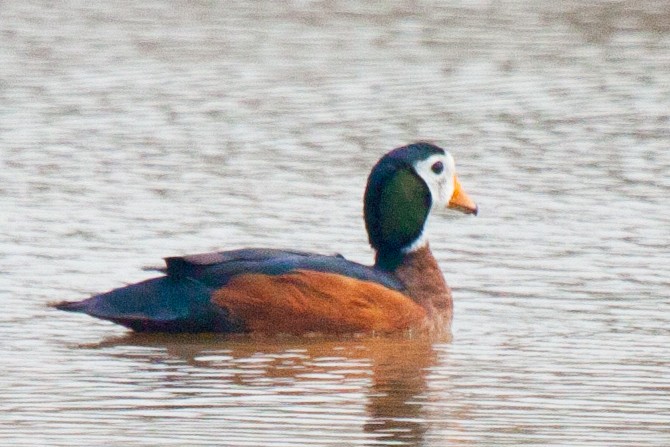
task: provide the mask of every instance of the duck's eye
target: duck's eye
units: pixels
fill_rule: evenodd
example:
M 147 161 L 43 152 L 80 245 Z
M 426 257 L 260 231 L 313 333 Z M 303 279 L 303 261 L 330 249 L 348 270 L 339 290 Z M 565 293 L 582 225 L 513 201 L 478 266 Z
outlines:
M 436 174 L 439 174 L 443 172 L 444 168 L 443 162 L 439 161 L 437 162 L 436 162 L 431 166 L 431 170 Z

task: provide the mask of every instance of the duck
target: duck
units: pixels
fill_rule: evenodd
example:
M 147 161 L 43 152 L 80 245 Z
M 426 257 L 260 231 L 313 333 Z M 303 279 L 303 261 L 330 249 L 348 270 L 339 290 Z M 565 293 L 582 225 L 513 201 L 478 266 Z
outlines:
M 165 267 L 160 269 L 162 275 L 96 295 L 80 301 L 64 301 L 53 305 L 56 309 L 84 314 L 118 324 L 137 332 L 199 333 L 323 334 L 364 333 L 380 334 L 410 331 L 433 333 L 449 329 L 453 318 L 452 293 L 429 246 L 426 230 L 427 221 L 436 211 L 445 209 L 477 216 L 478 206 L 464 191 L 456 174 L 454 158 L 448 151 L 432 143 L 418 142 L 391 150 L 378 160 L 370 172 L 364 194 L 363 214 L 369 242 L 375 254 L 373 266 L 350 261 L 341 255 L 325 255 L 300 251 L 265 248 L 248 248 L 165 258 Z

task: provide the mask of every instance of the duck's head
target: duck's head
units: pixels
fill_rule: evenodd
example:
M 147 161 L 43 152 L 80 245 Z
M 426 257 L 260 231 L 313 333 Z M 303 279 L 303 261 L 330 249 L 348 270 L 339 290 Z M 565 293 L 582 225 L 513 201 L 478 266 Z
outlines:
M 447 151 L 435 145 L 421 142 L 394 149 L 379 160 L 370 173 L 365 193 L 364 206 L 365 223 L 370 243 L 377 253 L 376 265 L 387 270 L 395 269 L 405 255 L 426 245 L 427 241 L 424 231 L 427 220 L 432 211 L 446 208 L 469 214 L 477 214 L 477 206 L 463 191 L 456 175 L 454 159 Z

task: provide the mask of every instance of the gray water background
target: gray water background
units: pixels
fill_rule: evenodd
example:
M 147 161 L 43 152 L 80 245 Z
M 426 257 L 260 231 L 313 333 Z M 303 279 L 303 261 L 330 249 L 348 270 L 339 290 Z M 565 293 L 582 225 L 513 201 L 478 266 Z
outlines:
M 9 0 L 0 3 L 0 446 L 168 445 L 285 446 L 353 445 L 670 446 L 670 3 L 663 1 L 493 1 L 366 3 L 353 1 L 237 2 L 30 2 Z M 481 206 L 478 218 L 437 216 L 431 224 L 431 245 L 455 294 L 454 338 L 451 343 L 389 338 L 313 339 L 137 336 L 108 323 L 47 308 L 49 301 L 76 299 L 151 276 L 141 267 L 159 264 L 163 256 L 258 245 L 339 253 L 363 263 L 372 260 L 361 217 L 363 187 L 370 167 L 387 150 L 422 138 L 452 150 L 463 186 Z

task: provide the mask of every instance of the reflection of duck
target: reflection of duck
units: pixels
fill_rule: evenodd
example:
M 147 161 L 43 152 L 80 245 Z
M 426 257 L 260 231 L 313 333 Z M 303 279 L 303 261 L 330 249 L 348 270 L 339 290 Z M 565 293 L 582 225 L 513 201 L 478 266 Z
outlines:
M 477 207 L 462 190 L 456 176 L 453 158 L 441 148 L 427 143 L 418 143 L 392 150 L 376 164 L 369 177 L 365 194 L 364 215 L 370 243 L 376 251 L 376 263 L 370 267 L 349 261 L 340 256 L 327 256 L 301 252 L 266 249 L 249 249 L 167 258 L 166 275 L 110 291 L 79 302 L 65 302 L 55 305 L 58 309 L 85 313 L 126 326 L 137 331 L 199 332 L 328 333 L 441 329 L 448 325 L 452 316 L 452 300 L 450 291 L 428 246 L 424 228 L 431 210 L 447 207 L 471 214 L 477 214 Z
M 428 388 L 427 376 L 430 370 L 438 361 L 437 354 L 429 340 L 414 340 L 395 340 L 391 343 L 377 343 L 371 346 L 370 353 L 372 360 L 372 382 L 369 390 L 366 411 L 368 418 L 364 426 L 365 432 L 372 434 L 385 444 L 415 446 L 424 445 L 425 434 L 429 427 L 427 409 L 424 404 L 427 398 Z
M 184 409 L 184 389 L 191 392 L 192 403 L 200 411 L 219 416 L 233 412 L 243 419 L 247 436 L 257 441 L 259 435 L 271 444 L 273 432 L 265 432 L 269 419 L 283 428 L 275 433 L 286 443 L 295 436 L 304 441 L 305 431 L 317 430 L 321 440 L 353 439 L 370 441 L 370 445 L 394 444 L 412 446 L 424 445 L 426 434 L 433 424 L 430 405 L 435 396 L 429 386 L 428 376 L 435 367 L 446 368 L 449 361 L 444 352 L 437 354 L 432 337 L 387 336 L 383 337 L 289 337 L 223 336 L 215 334 L 195 337 L 188 335 L 130 333 L 104 341 L 88 347 L 131 362 L 127 365 L 134 373 L 132 377 L 124 376 L 124 383 L 140 383 L 140 387 L 161 388 L 160 408 L 165 411 Z M 323 425 L 325 419 L 331 423 Z

